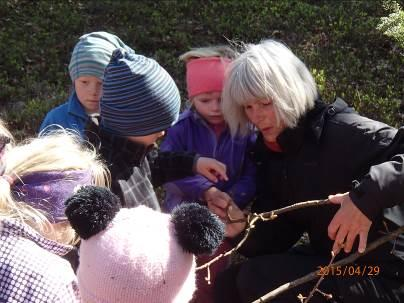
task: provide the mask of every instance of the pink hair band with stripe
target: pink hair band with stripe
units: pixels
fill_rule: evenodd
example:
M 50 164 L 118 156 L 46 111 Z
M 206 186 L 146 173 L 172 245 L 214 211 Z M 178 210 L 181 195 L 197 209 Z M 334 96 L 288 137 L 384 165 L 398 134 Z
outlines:
M 231 62 L 231 60 L 227 58 L 217 57 L 207 57 L 203 58 L 193 59 L 187 62 L 186 67 L 186 78 L 188 95 L 189 99 L 195 96 L 203 93 L 216 92 L 221 92 L 223 88 L 223 84 L 225 77 L 226 70 Z

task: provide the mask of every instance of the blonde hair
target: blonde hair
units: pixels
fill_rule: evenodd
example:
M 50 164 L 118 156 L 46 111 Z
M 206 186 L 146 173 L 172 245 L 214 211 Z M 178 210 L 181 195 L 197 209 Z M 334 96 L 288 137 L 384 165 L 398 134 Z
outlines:
M 7 151 L 4 175 L 16 180 L 23 177 L 28 174 L 36 172 L 72 170 L 88 170 L 92 176 L 94 185 L 103 186 L 110 186 L 110 178 L 109 173 L 104 164 L 98 159 L 95 151 L 83 146 L 78 137 L 65 131 L 58 131 L 43 137 L 31 139 L 24 143 L 19 144 Z M 76 239 L 75 234 L 67 221 L 53 224 L 49 220 L 46 213 L 15 199 L 11 192 L 10 184 L 4 178 L 0 178 L 0 219 L 5 218 L 13 218 L 24 222 L 32 227 L 41 234 L 49 238 L 65 244 L 73 244 Z
M 229 46 L 223 45 L 218 45 L 216 46 L 210 46 L 197 48 L 193 48 L 189 51 L 185 52 L 184 54 L 180 55 L 179 59 L 185 63 L 192 59 L 210 57 L 220 57 L 227 58 L 232 60 L 236 58 L 238 56 L 238 52 L 234 49 Z
M 7 128 L 6 124 L 1 118 L 0 120 L 0 136 L 9 138 L 10 140 L 9 145 L 8 143 L 5 147 L 5 153 L 14 143 L 14 138 L 10 132 Z
M 244 105 L 250 102 L 271 100 L 274 107 L 277 123 L 283 122 L 286 126 L 291 128 L 295 127 L 302 116 L 314 106 L 314 102 L 319 96 L 316 84 L 310 72 L 303 62 L 297 57 L 292 52 L 288 47 L 281 43 L 273 40 L 265 40 L 258 44 L 249 44 L 245 46 L 245 51 L 235 60 L 231 64 L 222 94 L 222 111 L 233 135 L 237 133 L 246 134 L 251 129 L 251 125 L 244 111 Z
M 14 141 L 13 137 L 9 130 L 7 129 L 6 124 L 1 118 L 0 120 L 0 135 L 1 135 L 5 136 L 9 138 L 13 141 Z

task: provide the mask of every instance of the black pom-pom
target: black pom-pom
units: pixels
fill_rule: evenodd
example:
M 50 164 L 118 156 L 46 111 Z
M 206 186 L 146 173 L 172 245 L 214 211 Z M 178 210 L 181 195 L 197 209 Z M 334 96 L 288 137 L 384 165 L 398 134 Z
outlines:
M 120 199 L 109 190 L 105 188 L 93 186 L 87 186 L 79 189 L 75 194 L 65 201 L 66 208 L 65 213 L 72 227 L 82 239 L 87 239 L 105 229 L 119 210 L 121 206 Z
M 225 225 L 216 215 L 210 212 L 207 208 L 196 203 L 184 203 L 174 209 L 172 215 L 172 221 L 175 227 L 175 230 L 178 241 L 185 251 L 198 255 L 203 254 L 211 254 L 220 245 L 223 240 L 225 231 Z

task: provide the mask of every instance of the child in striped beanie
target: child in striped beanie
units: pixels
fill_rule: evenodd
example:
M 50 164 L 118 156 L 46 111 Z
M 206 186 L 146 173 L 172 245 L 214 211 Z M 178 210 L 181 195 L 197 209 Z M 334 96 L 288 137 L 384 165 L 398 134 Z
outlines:
M 40 132 L 46 128 L 47 131 L 56 127 L 61 127 L 74 130 L 83 136 L 85 126 L 88 121 L 88 115 L 99 112 L 99 103 L 102 93 L 102 82 L 105 68 L 109 62 L 113 51 L 119 46 L 129 52 L 134 52 L 131 48 L 125 45 L 120 38 L 112 34 L 105 32 L 93 32 L 81 36 L 73 51 L 69 65 L 69 72 L 71 80 L 73 84 L 73 90 L 66 103 L 63 104 L 51 110 L 46 116 L 40 127 Z
M 146 205 L 156 210 L 160 208 L 154 188 L 165 182 L 187 177 L 198 173 L 203 175 L 214 182 L 218 179 L 216 173 L 221 177 L 226 178 L 224 165 L 216 160 L 199 156 L 193 152 L 174 152 L 158 153 L 153 148 L 157 139 L 163 135 L 165 130 L 173 124 L 178 118 L 180 106 L 180 97 L 178 89 L 174 81 L 165 69 L 153 59 L 126 50 L 118 47 L 114 52 L 104 74 L 103 93 L 100 104 L 100 125 L 91 125 L 87 128 L 88 138 L 93 145 L 99 147 L 101 154 L 110 167 L 112 181 L 112 191 L 119 196 L 124 206 L 129 207 L 140 205 Z

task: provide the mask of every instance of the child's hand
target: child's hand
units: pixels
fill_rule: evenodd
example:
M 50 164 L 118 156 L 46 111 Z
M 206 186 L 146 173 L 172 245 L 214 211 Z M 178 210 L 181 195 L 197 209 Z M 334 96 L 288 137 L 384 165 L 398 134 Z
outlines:
M 204 194 L 204 198 L 207 203 L 209 209 L 219 217 L 226 225 L 226 237 L 234 237 L 241 233 L 245 229 L 246 225 L 245 215 L 234 202 L 228 194 L 219 190 L 214 187 L 210 187 Z M 231 222 L 231 220 L 235 220 L 235 222 Z
M 211 187 L 203 193 L 203 198 L 207 203 L 208 208 L 222 219 L 227 218 L 227 209 L 231 204 L 232 200 L 230 196 L 226 193 L 221 191 L 215 187 Z
M 197 173 L 202 175 L 211 181 L 216 183 L 219 180 L 223 180 L 227 182 L 228 178 L 226 174 L 226 165 L 214 159 L 205 157 L 199 157 L 196 164 L 196 171 Z
M 244 212 L 243 212 L 233 201 L 227 210 L 227 215 L 228 219 L 226 223 L 226 237 L 232 238 L 235 237 L 245 230 L 247 223 Z M 228 222 L 230 218 L 232 221 Z

